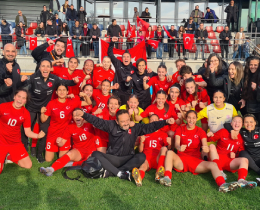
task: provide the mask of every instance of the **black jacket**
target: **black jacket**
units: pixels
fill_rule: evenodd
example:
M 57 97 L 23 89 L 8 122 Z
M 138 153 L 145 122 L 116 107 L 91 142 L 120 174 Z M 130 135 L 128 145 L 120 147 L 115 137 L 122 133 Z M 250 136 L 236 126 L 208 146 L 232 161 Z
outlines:
M 133 74 L 137 69 L 131 63 L 127 66 L 124 65 L 121 61 L 116 58 L 113 52 L 114 42 L 111 42 L 108 49 L 108 55 L 110 58 L 115 68 L 115 78 L 114 76 L 113 84 L 118 83 L 120 87 L 119 88 L 118 90 L 113 90 L 113 93 L 119 92 L 122 94 L 131 94 L 131 89 L 130 87 L 125 85 L 125 82 L 127 78 L 127 76 L 131 76 L 131 72 L 134 71 Z
M 46 23 L 47 21 L 51 16 L 51 15 L 47 9 L 46 11 L 42 10 L 40 16 L 40 22 L 42 22 Z
M 189 30 L 186 31 L 186 33 L 193 34 L 195 30 L 195 24 L 193 21 L 191 25 L 192 30 L 191 31 Z M 187 28 L 189 23 L 189 21 L 184 24 L 184 28 Z
M 149 18 L 145 19 L 144 17 L 150 17 L 150 13 L 148 12 L 147 14 L 144 10 L 141 14 L 142 19 L 146 22 L 149 22 Z
M 100 33 L 100 29 L 97 27 L 95 31 L 93 27 L 90 29 L 90 33 L 89 34 L 92 39 L 93 42 L 94 41 L 99 41 Z M 94 38 L 92 38 L 92 36 L 96 36 L 95 40 Z
M 87 14 L 85 10 L 83 11 L 78 11 L 78 14 L 77 14 L 79 22 L 80 22 L 80 25 L 84 25 L 82 24 L 86 23 L 86 19 L 85 18 Z
M 39 67 L 39 64 L 42 59 L 45 58 L 50 59 L 48 60 L 52 61 L 54 60 L 50 53 L 50 52 L 45 51 L 49 46 L 48 42 L 45 43 L 37 47 L 33 50 L 31 54 L 34 59 L 36 60 L 37 64 L 36 71 Z M 55 59 L 55 60 L 60 59 L 56 57 L 54 51 L 51 51 L 51 52 L 53 55 Z M 65 66 L 65 63 L 64 64 Z
M 255 127 L 255 130 L 254 130 L 250 132 L 244 128 L 241 128 L 240 133 L 243 139 L 244 143 L 245 150 L 249 153 L 249 154 L 255 161 L 260 160 L 260 129 L 259 127 Z M 230 123 L 225 123 L 224 126 L 224 128 L 231 132 L 233 129 Z
M 26 84 L 21 82 L 20 74 L 21 70 L 19 64 L 14 61 L 12 67 L 13 65 L 12 73 L 8 72 L 6 68 L 6 64 L 10 62 L 3 57 L 4 58 L 0 59 L 0 104 L 3 103 L 13 101 L 14 94 L 16 90 L 24 86 Z M 6 85 L 4 81 L 4 79 L 6 79 L 8 78 L 12 79 L 12 86 L 8 87 Z
M 50 10 L 53 12 L 53 0 L 50 0 L 49 9 Z M 56 0 L 57 6 L 58 6 L 58 10 L 60 10 L 60 5 L 59 0 Z
M 220 43 L 224 44 L 228 44 L 229 42 L 232 38 L 231 33 L 231 31 L 229 31 L 225 32 L 225 30 L 223 31 L 219 34 Z M 230 40 L 226 40 L 226 37 L 230 38 L 228 39 Z
M 19 26 L 17 26 L 15 30 L 15 33 L 17 37 L 17 46 L 20 47 L 24 46 L 24 44 L 26 41 L 25 36 L 23 37 L 21 37 L 22 33 L 22 28 Z M 24 35 L 26 34 L 26 30 L 24 26 L 23 29 Z
M 193 37 L 197 38 L 196 43 L 200 43 L 200 41 L 203 41 L 204 44 L 206 44 L 206 40 L 208 37 L 208 33 L 206 29 L 203 30 L 203 35 L 201 38 L 201 33 L 200 35 L 201 30 L 197 29 L 195 32 L 195 36 Z M 202 40 L 202 38 L 203 37 L 204 37 L 204 40 Z M 199 36 L 201 39 L 198 39 Z
M 33 73 L 27 81 L 27 85 L 29 85 L 29 89 L 31 97 L 30 101 L 26 103 L 26 108 L 31 112 L 40 112 L 41 108 L 46 106 L 51 99 L 53 93 L 57 88 L 59 84 L 63 83 L 69 86 L 73 86 L 76 85 L 73 80 L 65 80 L 52 74 L 49 74 L 49 78 L 45 82 L 39 69 L 34 74 Z
M 158 33 L 158 31 L 155 31 L 154 36 L 155 40 L 160 41 L 158 42 L 163 42 L 164 36 L 164 32 L 162 29 L 161 34 L 161 38 L 159 38 Z
M 115 25 L 111 24 L 111 26 L 110 24 L 107 30 L 107 36 L 114 37 L 112 36 L 119 37 L 119 33 L 121 37 L 122 35 L 123 37 L 121 29 L 119 25 Z
M 42 34 L 41 35 L 43 38 L 45 34 L 45 30 L 40 28 L 38 28 L 36 29 L 34 34 L 37 36 L 38 34 Z
M 169 30 L 168 31 L 172 37 L 178 38 L 177 37 L 177 30 L 174 29 L 173 32 L 171 29 Z M 168 43 L 175 43 L 175 39 L 173 39 L 171 40 L 169 36 L 168 39 Z
M 79 27 L 73 26 L 72 29 L 72 33 L 70 34 L 74 40 L 75 38 L 72 36 L 76 35 L 77 36 L 76 40 L 77 38 L 78 40 L 78 36 L 83 36 L 83 29 L 80 25 Z M 77 32 L 78 29 L 78 34 Z
M 109 140 L 107 150 L 107 154 L 109 154 L 117 156 L 122 156 L 131 155 L 135 154 L 134 148 L 137 137 L 143 135 L 147 134 L 152 133 L 166 125 L 166 120 L 154 122 L 149 124 L 144 124 L 138 123 L 136 124 L 128 130 L 125 130 L 121 129 L 119 125 L 113 120 L 104 120 L 90 114 L 84 113 L 83 118 L 84 119 L 90 123 L 95 127 L 108 133 L 109 135 Z
M 234 22 L 237 22 L 237 18 L 238 8 L 235 4 L 233 7 L 229 5 L 228 5 L 225 10 L 225 11 L 227 14 L 227 16 L 226 21 L 229 22 L 230 22 L 232 17 L 234 18 Z
M 77 12 L 74 8 L 73 10 L 69 8 L 70 9 L 67 9 L 66 17 L 67 21 L 72 20 L 72 21 L 77 20 Z
M 56 26 L 57 25 L 53 23 L 52 25 L 47 25 L 46 28 L 45 34 L 50 35 L 48 36 L 58 35 L 58 31 Z

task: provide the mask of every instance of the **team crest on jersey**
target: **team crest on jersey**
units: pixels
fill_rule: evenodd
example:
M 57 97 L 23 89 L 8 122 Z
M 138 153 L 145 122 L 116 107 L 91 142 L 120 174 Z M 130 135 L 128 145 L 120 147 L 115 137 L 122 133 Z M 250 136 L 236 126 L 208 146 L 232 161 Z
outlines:
M 24 118 L 22 116 L 18 119 L 23 120 Z
M 255 140 L 259 138 L 259 135 L 255 134 L 253 137 Z
M 85 131 L 88 131 L 88 128 L 84 128 Z
M 165 120 L 163 118 L 159 118 L 159 121 Z
M 131 129 L 130 130 L 129 128 L 128 133 L 131 134 Z
M 48 82 L 47 85 L 48 87 L 52 87 L 53 86 L 52 82 Z
M 198 135 L 195 135 L 194 138 L 198 138 Z
M 133 70 L 129 73 L 133 74 L 135 72 Z
M 99 145 L 99 139 L 95 139 L 97 140 L 95 141 L 96 145 Z
M 150 77 L 148 75 L 148 80 L 150 80 Z
M 160 137 L 157 139 L 161 141 L 163 139 Z
M 70 106 L 67 106 L 66 109 L 70 109 Z
M 108 76 L 108 80 L 111 80 L 113 78 L 109 77 Z
M 168 88 L 168 84 L 166 84 L 165 87 Z
M 20 74 L 20 69 L 17 69 L 18 74 Z
M 168 114 L 165 114 L 164 117 L 167 118 L 168 118 Z

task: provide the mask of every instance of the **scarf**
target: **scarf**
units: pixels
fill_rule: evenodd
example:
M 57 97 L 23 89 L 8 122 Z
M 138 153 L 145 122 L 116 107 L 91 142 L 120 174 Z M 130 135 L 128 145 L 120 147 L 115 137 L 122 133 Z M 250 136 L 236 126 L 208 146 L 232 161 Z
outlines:
M 87 36 L 88 28 L 84 28 L 85 24 L 87 27 L 87 23 L 85 23 L 84 22 L 83 27 L 84 36 Z

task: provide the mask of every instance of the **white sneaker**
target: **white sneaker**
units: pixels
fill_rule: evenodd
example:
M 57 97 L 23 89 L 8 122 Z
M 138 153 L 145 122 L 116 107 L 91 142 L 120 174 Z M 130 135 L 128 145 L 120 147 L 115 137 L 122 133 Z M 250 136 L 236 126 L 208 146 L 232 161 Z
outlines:
M 223 175 L 224 180 L 227 180 L 227 175 L 222 171 L 221 170 L 222 177 Z

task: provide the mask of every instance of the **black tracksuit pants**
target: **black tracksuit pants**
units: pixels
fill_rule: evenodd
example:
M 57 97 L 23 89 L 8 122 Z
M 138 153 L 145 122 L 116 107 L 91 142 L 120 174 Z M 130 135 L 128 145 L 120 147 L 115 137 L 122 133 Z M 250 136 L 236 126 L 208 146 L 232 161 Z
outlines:
M 146 159 L 146 157 L 144 153 L 140 153 L 133 155 L 121 156 L 117 156 L 109 154 L 105 154 L 98 151 L 96 151 L 92 153 L 92 157 L 96 157 L 101 163 L 104 169 L 107 170 L 116 176 L 117 176 L 118 172 L 121 171 L 130 171 L 134 168 L 136 167 L 138 168 L 143 164 Z
M 250 168 L 255 171 L 259 176 L 260 174 L 260 157 L 256 160 L 253 159 L 248 152 L 244 150 L 245 151 L 241 151 L 239 154 L 239 157 L 244 157 L 248 159 L 249 163 L 249 168 Z

